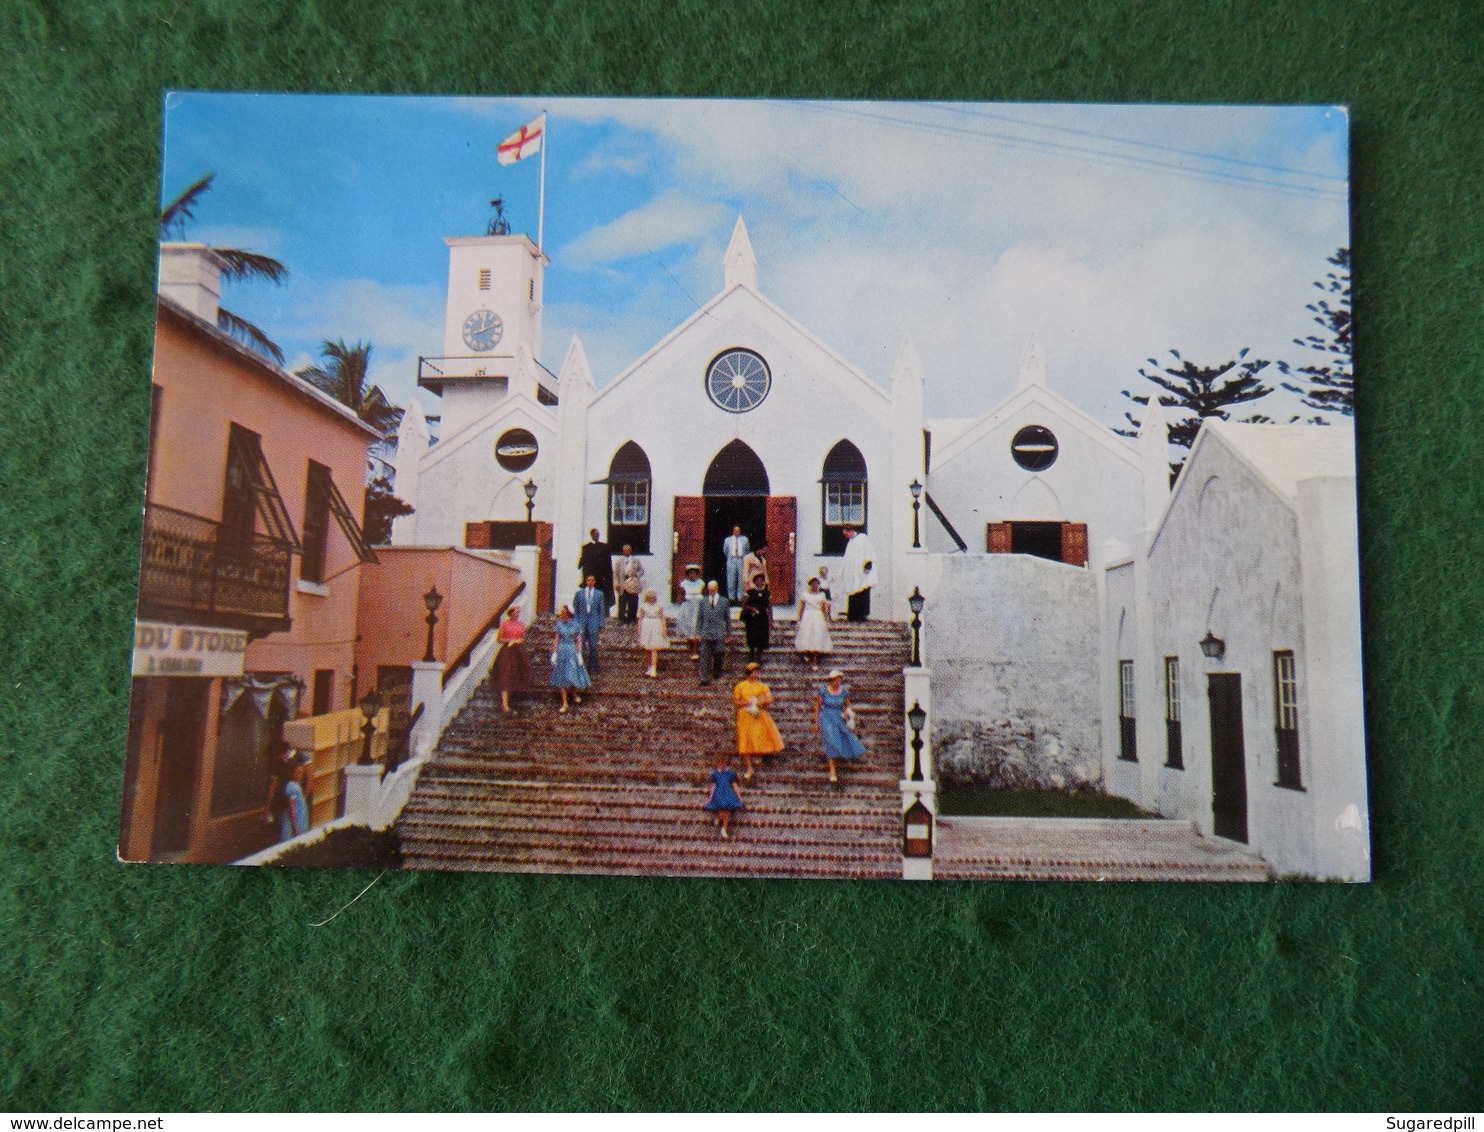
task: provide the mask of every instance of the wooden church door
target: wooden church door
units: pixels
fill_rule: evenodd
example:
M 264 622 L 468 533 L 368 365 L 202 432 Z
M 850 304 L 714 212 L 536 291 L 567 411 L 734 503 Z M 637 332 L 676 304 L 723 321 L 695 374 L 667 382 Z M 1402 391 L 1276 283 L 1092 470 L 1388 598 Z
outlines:
M 766 505 L 766 541 L 768 549 L 768 567 L 774 605 L 791 605 L 795 600 L 796 560 L 796 528 L 797 506 L 795 497 L 779 497 L 769 496 Z
M 685 576 L 685 566 L 690 563 L 703 564 L 705 529 L 705 500 L 704 496 L 690 497 L 676 496 L 674 501 L 672 548 L 671 583 L 672 601 L 679 603 L 684 598 L 679 585 Z
M 1243 842 L 1248 841 L 1245 751 L 1243 730 L 1241 676 L 1235 673 L 1214 673 L 1208 675 L 1208 687 L 1214 832 L 1219 836 Z

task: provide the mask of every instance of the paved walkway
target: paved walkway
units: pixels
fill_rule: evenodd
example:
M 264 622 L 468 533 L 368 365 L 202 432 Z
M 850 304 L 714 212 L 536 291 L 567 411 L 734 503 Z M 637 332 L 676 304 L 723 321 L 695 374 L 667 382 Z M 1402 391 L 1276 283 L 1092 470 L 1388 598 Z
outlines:
M 1234 843 L 1202 837 L 1188 821 L 1059 818 L 945 817 L 938 822 L 934 874 L 937 879 L 984 879 L 1234 881 L 1268 880 L 1272 873 L 1265 863 Z

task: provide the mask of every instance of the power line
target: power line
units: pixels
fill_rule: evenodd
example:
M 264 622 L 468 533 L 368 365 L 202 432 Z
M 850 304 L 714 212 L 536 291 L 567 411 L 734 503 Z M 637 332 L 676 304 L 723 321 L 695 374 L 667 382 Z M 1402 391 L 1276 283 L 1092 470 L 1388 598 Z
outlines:
M 1247 160 L 1239 158 L 1122 137 L 1048 123 L 1038 123 L 967 106 L 945 104 L 940 107 L 946 111 L 977 118 L 1001 121 L 1027 128 L 1049 130 L 1137 147 L 1296 176 L 1342 183 L 1349 183 L 1346 175 L 1330 174 Z
M 1223 171 L 1197 169 L 1184 164 L 1053 141 L 1036 139 L 927 121 L 914 121 L 846 106 L 816 105 L 810 108 L 826 113 L 878 122 L 921 133 L 926 132 L 949 136 L 962 136 L 986 143 L 1076 157 L 1097 164 L 1168 172 L 1189 177 L 1222 181 L 1289 194 L 1338 200 L 1346 200 L 1347 193 L 1329 188 L 1310 187 Z

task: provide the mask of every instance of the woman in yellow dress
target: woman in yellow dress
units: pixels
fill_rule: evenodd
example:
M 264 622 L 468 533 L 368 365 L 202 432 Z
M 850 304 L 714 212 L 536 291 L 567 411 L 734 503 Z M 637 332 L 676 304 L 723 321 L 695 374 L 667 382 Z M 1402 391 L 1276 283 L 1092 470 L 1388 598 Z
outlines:
M 746 665 L 744 677 L 734 688 L 734 704 L 736 708 L 737 749 L 744 761 L 744 780 L 750 781 L 754 774 L 751 756 L 776 754 L 784 749 L 784 742 L 774 722 L 765 709 L 772 701 L 771 691 L 756 675 L 759 665 L 754 662 Z

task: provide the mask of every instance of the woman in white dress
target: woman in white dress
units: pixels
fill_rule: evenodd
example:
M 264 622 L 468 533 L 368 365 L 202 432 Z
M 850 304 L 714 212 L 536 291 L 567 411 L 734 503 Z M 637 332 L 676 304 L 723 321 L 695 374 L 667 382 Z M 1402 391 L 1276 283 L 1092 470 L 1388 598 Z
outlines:
M 801 595 L 798 613 L 798 625 L 795 637 L 794 650 L 813 668 L 817 668 L 820 656 L 834 652 L 827 624 L 830 613 L 830 606 L 821 589 L 818 577 L 810 577 L 807 592 Z
M 692 653 L 691 660 L 698 660 L 697 616 L 705 590 L 705 584 L 701 578 L 701 567 L 696 564 L 688 564 L 685 569 L 685 577 L 680 583 L 682 598 L 676 621 L 676 633 L 678 638 L 689 641 Z
M 656 678 L 659 651 L 669 648 L 664 609 L 658 601 L 656 592 L 652 589 L 646 591 L 637 613 L 637 638 L 639 646 L 649 651 L 649 666 L 645 674 L 651 678 Z

